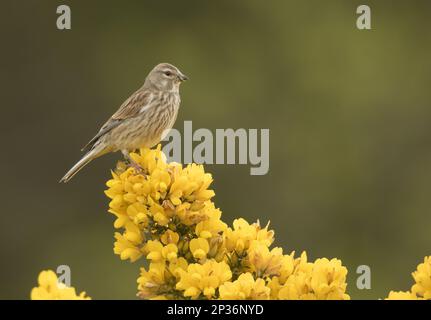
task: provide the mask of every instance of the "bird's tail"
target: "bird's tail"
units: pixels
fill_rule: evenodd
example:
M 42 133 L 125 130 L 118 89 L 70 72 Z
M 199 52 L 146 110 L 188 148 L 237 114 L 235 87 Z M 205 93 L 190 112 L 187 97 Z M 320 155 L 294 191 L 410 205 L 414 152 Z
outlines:
M 64 176 L 59 182 L 62 183 L 66 183 L 85 166 L 94 159 L 100 156 L 105 153 L 104 150 L 103 146 L 99 144 L 100 145 L 97 145 L 89 151 L 71 168 Z

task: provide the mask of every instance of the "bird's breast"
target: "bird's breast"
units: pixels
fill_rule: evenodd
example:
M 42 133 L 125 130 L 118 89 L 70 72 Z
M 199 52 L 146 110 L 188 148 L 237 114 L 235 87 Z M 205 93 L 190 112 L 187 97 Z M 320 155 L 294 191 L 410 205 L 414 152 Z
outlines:
M 111 137 L 113 144 L 118 151 L 123 149 L 132 150 L 144 147 L 152 147 L 160 142 L 173 126 L 175 122 L 178 113 L 180 102 L 179 94 L 175 93 L 165 93 L 159 94 L 156 98 L 152 100 L 152 105 L 144 109 L 137 117 L 131 118 L 126 121 L 113 130 Z

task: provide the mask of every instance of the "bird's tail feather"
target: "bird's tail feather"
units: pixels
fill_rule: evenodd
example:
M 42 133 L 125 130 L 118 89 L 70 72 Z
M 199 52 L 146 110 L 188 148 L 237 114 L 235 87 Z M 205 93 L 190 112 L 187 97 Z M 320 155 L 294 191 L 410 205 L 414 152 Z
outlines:
M 98 157 L 103 154 L 103 148 L 99 145 L 97 146 L 96 146 L 88 152 L 70 169 L 59 182 L 62 183 L 66 183 L 85 166 L 94 159 Z

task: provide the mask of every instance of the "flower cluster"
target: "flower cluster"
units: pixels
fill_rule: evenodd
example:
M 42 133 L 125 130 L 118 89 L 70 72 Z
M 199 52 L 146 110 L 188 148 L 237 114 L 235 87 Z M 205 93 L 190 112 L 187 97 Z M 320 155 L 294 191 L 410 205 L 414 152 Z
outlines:
M 155 149 L 141 149 L 139 153 L 130 153 L 131 158 L 140 168 L 128 167 L 120 161 L 107 184 L 106 194 L 110 199 L 109 210 L 115 217 L 114 227 L 119 231 L 115 233 L 114 251 L 123 260 L 134 262 L 140 259 L 146 260 L 138 278 L 138 296 L 143 299 L 217 299 L 240 300 L 248 299 L 327 300 L 331 299 L 346 300 L 350 298 L 346 291 L 346 280 L 347 270 L 338 259 L 321 258 L 309 263 L 306 252 L 295 257 L 295 251 L 285 255 L 281 247 L 273 247 L 274 231 L 269 229 L 269 223 L 263 228 L 259 222 L 250 223 L 240 217 L 229 226 L 221 220 L 221 212 L 211 200 L 215 193 L 209 187 L 212 181 L 211 175 L 205 172 L 203 166 L 194 164 L 185 166 L 175 163 L 168 163 L 159 146 Z M 75 289 L 58 282 L 57 277 L 53 271 L 42 271 L 39 276 L 39 286 L 31 290 L 31 299 L 91 299 L 83 292 L 77 295 Z M 418 300 L 431 299 L 431 256 L 425 258 L 412 275 L 415 281 L 409 292 L 391 292 L 387 299 L 411 299 Z
M 314 263 L 308 261 L 305 253 L 295 259 L 294 252 L 285 255 L 280 247 L 271 247 L 274 240 L 274 233 L 268 226 L 262 227 L 259 222 L 251 224 L 241 218 L 234 221 L 232 227 L 227 226 L 221 219 L 221 212 L 211 200 L 215 192 L 209 188 L 213 178 L 201 165 L 191 164 L 185 166 L 175 163 L 167 163 L 159 145 L 157 149 L 143 149 L 138 153 L 130 153 L 131 158 L 142 168 L 138 170 L 120 163 L 112 174 L 113 178 L 107 182 L 108 190 L 104 191 L 110 199 L 109 210 L 116 218 L 113 226 L 121 231 L 115 233 L 114 251 L 122 259 L 134 262 L 144 257 L 149 262 L 147 267 L 142 267 L 138 283 L 138 296 L 144 299 L 350 299 L 346 292 L 346 278 L 347 270 L 338 259 L 317 259 Z
M 412 286 L 410 291 L 391 291 L 386 299 L 391 300 L 431 300 L 431 256 L 429 256 L 424 258 L 424 262 L 418 265 L 416 271 L 412 273 L 412 276 L 416 283 Z
M 31 292 L 31 299 L 34 300 L 87 300 L 92 299 L 86 295 L 84 291 L 78 295 L 73 287 L 68 287 L 63 283 L 58 281 L 57 274 L 50 270 L 40 272 L 38 279 L 38 287 L 33 288 Z

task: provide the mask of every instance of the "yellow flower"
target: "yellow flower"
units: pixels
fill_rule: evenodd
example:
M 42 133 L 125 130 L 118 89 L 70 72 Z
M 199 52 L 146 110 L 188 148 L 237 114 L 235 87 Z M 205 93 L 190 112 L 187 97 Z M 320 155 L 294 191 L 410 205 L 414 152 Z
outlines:
M 171 243 L 173 244 L 177 244 L 179 240 L 179 234 L 171 230 L 167 230 L 161 237 L 161 239 L 162 243 L 166 245 Z
M 153 218 L 153 219 L 158 225 L 163 226 L 167 226 L 170 221 L 171 218 L 168 213 L 162 205 L 150 198 L 148 202 L 149 206 L 149 210 Z
M 221 220 L 221 211 L 215 208 L 214 204 L 211 202 L 203 208 L 203 210 L 207 218 L 197 224 L 195 228 L 195 232 L 198 237 L 209 239 L 210 238 L 219 236 L 223 232 L 227 229 L 227 225 Z
M 236 281 L 232 282 L 226 282 L 220 286 L 219 290 L 220 294 L 220 299 L 229 300 L 265 300 L 269 299 L 270 295 L 270 288 L 266 287 L 265 281 L 259 277 L 256 281 L 253 277 L 251 273 L 242 273 Z
M 193 257 L 200 260 L 205 259 L 207 254 L 209 250 L 209 245 L 207 240 L 203 238 L 197 238 L 191 240 L 189 246 L 192 253 Z
M 161 145 L 158 145 L 156 149 L 141 148 L 139 153 L 131 153 L 130 155 L 134 162 L 138 164 L 150 175 L 157 169 L 161 170 L 165 170 L 167 166 L 166 160 L 165 156 L 161 150 Z
M 115 234 L 116 243 L 115 241 L 114 246 L 114 253 L 119 254 L 121 259 L 124 260 L 130 259 L 131 263 L 139 259 L 142 255 L 143 254 L 141 249 L 136 246 L 123 235 L 117 232 Z
M 283 286 L 279 290 L 277 298 L 283 300 L 315 300 L 316 298 L 314 294 L 310 290 L 308 284 L 309 280 L 309 276 L 305 273 L 300 273 L 294 274 L 287 279 Z
M 127 222 L 125 226 L 125 231 L 123 235 L 126 239 L 132 243 L 137 246 L 141 245 L 143 240 L 143 236 L 142 232 L 139 227 L 140 226 L 131 222 Z
M 431 256 L 429 256 L 424 258 L 424 262 L 418 265 L 416 271 L 412 273 L 412 275 L 416 283 L 412 287 L 412 292 L 415 294 L 428 300 L 431 299 Z
M 134 202 L 136 203 L 133 203 L 127 207 L 127 214 L 130 219 L 128 219 L 137 225 L 140 226 L 140 230 L 141 230 L 145 227 L 147 227 L 149 222 L 148 211 L 147 206 L 146 206 L 139 202 Z M 124 223 L 123 225 L 120 226 L 124 226 Z
M 311 276 L 310 286 L 318 300 L 343 300 L 348 299 L 348 295 L 344 294 L 347 286 L 346 281 L 347 269 L 342 265 L 340 260 L 334 259 L 329 260 L 325 258 L 315 260 L 313 265 L 313 269 Z
M 167 260 L 171 262 L 175 262 L 177 258 L 178 248 L 174 243 L 170 243 L 165 246 L 160 242 L 156 240 L 149 240 L 145 245 L 143 250 L 146 254 L 146 258 L 155 262 L 159 262 Z
M 217 262 L 214 260 L 208 260 L 203 264 L 197 264 L 197 263 L 188 265 L 187 271 L 180 271 L 180 281 L 175 285 L 178 290 L 184 291 L 183 294 L 185 297 L 189 297 L 196 300 L 201 294 L 208 299 L 214 298 L 217 288 L 225 282 L 231 279 L 232 274 L 228 265 L 224 262 Z
M 289 255 L 284 255 L 281 259 L 281 266 L 279 270 L 279 277 L 280 281 L 284 283 L 287 279 L 293 272 L 295 267 L 295 263 L 294 252 L 293 252 Z
M 186 260 L 183 258 L 179 258 L 174 262 L 167 264 L 164 262 L 150 263 L 148 270 L 141 268 L 141 274 L 137 281 L 138 283 L 139 297 L 146 299 L 171 299 L 178 298 L 178 293 L 175 287 L 180 277 L 180 271 L 185 271 L 188 265 Z
M 209 173 L 205 173 L 202 165 L 190 164 L 184 169 L 176 165 L 176 170 L 174 170 L 174 181 L 170 189 L 169 195 L 171 202 L 175 205 L 181 204 L 181 198 L 183 198 L 189 202 L 199 201 L 204 202 L 210 199 L 214 196 L 214 191 L 207 189 L 213 180 Z
M 250 265 L 251 270 L 255 272 L 258 277 L 264 277 L 278 275 L 282 266 L 283 260 L 283 254 L 281 248 L 274 248 L 270 251 L 267 246 L 261 242 L 256 240 L 251 242 L 250 247 L 248 250 L 248 261 Z
M 259 222 L 250 225 L 245 219 L 240 218 L 233 221 L 233 229 L 229 228 L 225 231 L 226 243 L 226 249 L 229 251 L 235 251 L 239 254 L 248 249 L 252 241 L 256 240 L 269 247 L 273 241 L 273 231 L 267 231 L 268 225 L 262 230 Z
M 431 256 L 429 256 L 424 258 L 424 262 L 418 265 L 416 271 L 411 274 L 415 281 L 415 284 L 411 287 L 411 291 L 391 291 L 386 299 L 389 300 L 431 300 Z
M 185 258 L 181 257 L 182 258 L 178 258 L 175 262 L 171 262 L 168 267 L 169 273 L 169 274 L 173 276 L 178 280 L 179 280 L 181 275 L 181 271 L 186 271 L 188 266 L 188 264 Z
M 210 211 L 214 208 L 214 204 L 210 201 L 203 202 L 197 201 L 193 203 L 185 202 L 179 205 L 175 209 L 175 214 L 179 219 L 181 223 L 190 226 L 196 224 L 200 222 L 208 219 Z
M 165 279 L 165 262 L 159 262 L 157 263 L 150 263 L 148 270 L 141 268 L 141 274 L 137 281 L 138 283 L 139 296 L 146 299 L 154 297 L 158 295 L 159 291 L 163 291 L 163 287 L 167 286 Z
M 390 291 L 389 296 L 385 299 L 388 300 L 417 300 L 417 296 L 411 292 L 409 291 L 405 292 L 401 291 Z
M 284 255 L 281 259 L 281 266 L 279 270 L 279 275 L 272 277 L 268 284 L 271 289 L 271 299 L 278 299 L 279 290 L 283 287 L 282 286 L 286 281 L 292 274 L 294 270 L 296 264 L 298 264 L 294 257 L 294 251 L 289 255 Z
M 73 287 L 68 287 L 64 284 L 58 281 L 56 274 L 51 270 L 47 270 L 40 273 L 38 277 L 38 282 L 39 286 L 32 289 L 31 294 L 31 299 L 34 300 L 88 300 L 92 298 L 86 296 L 85 292 L 83 292 L 78 295 Z
M 316 260 L 313 264 L 307 261 L 307 257 L 304 251 L 300 257 L 294 261 L 294 268 L 292 273 L 285 280 L 281 281 L 279 277 L 274 277 L 270 282 L 269 286 L 273 292 L 271 292 L 272 298 L 276 293 L 276 298 L 288 300 L 347 300 L 351 298 L 345 292 L 347 286 L 346 281 L 347 269 L 341 265 L 341 261 L 335 259 L 329 260 L 325 258 Z
M 223 244 L 224 244 L 223 235 L 224 231 L 227 229 L 227 225 L 221 220 L 221 211 L 215 208 L 214 204 L 212 202 L 203 209 L 203 211 L 208 218 L 198 223 L 195 228 L 195 233 L 199 238 L 203 238 L 207 240 L 209 245 L 209 250 L 207 253 L 207 257 L 216 259 L 217 261 L 221 261 L 224 257 L 225 252 Z

